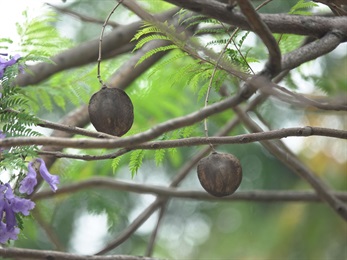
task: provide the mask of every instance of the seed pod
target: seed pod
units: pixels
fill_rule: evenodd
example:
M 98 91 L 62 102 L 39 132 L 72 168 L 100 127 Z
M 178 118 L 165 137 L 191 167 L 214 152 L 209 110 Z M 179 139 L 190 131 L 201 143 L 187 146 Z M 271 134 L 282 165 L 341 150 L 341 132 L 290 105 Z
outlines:
M 230 195 L 234 193 L 239 186 L 241 182 L 242 178 L 242 170 L 240 162 L 236 157 L 230 154 L 213 152 L 208 156 L 201 159 L 198 164 L 197 169 L 198 176 L 200 183 L 205 190 L 212 195 L 217 197 L 221 197 Z
M 88 108 L 90 120 L 94 127 L 98 131 L 117 136 L 121 136 L 128 132 L 131 127 L 133 123 L 134 118 L 133 109 L 133 105 L 128 95 L 122 90 L 118 88 L 109 88 L 104 86 L 104 87 L 94 94 L 92 96 L 89 102 Z

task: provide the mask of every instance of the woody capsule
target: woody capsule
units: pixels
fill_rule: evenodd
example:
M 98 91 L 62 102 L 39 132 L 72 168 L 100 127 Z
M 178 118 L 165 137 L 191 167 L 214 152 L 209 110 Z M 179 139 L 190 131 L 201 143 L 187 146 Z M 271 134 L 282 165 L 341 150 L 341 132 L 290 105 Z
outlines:
M 133 106 L 132 102 L 127 94 L 122 90 L 118 88 L 111 88 L 103 86 L 99 91 L 92 95 L 91 99 L 90 99 L 88 108 L 90 120 L 93 125 L 97 131 L 120 137 L 121 136 L 128 132 L 132 125 L 134 119 Z

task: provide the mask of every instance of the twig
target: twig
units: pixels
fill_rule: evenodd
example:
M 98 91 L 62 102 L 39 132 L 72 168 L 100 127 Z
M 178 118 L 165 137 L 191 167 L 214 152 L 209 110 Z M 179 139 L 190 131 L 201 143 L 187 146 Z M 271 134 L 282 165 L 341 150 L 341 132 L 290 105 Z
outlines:
M 217 70 L 218 65 L 221 59 L 225 52 L 227 47 L 234 37 L 238 30 L 238 28 L 233 31 L 233 32 L 230 36 L 228 41 L 227 42 L 224 46 L 223 49 L 219 55 L 213 70 L 209 83 L 205 99 L 205 105 L 203 106 L 207 107 L 209 98 L 210 92 L 212 85 L 213 80 L 215 76 L 215 74 Z M 208 125 L 207 118 L 205 118 L 204 121 L 205 137 L 208 138 Z M 214 148 L 212 144 L 210 143 L 209 143 L 211 150 L 214 151 Z
M 290 136 L 314 136 L 312 135 L 331 137 L 343 139 L 347 139 L 347 131 L 327 128 L 306 126 L 307 127 L 302 127 L 288 128 L 263 132 L 226 137 L 210 137 L 206 139 L 205 137 L 195 137 L 172 140 L 154 141 L 146 143 L 142 142 L 146 140 L 148 135 L 146 134 L 151 132 L 151 130 L 128 137 L 115 139 L 79 139 L 48 137 L 17 137 L 7 138 L 0 140 L 0 146 L 3 147 L 19 146 L 38 145 L 50 145 L 58 147 L 89 149 L 94 148 L 104 148 L 108 149 L 124 147 L 131 149 L 155 149 L 168 148 L 199 145 L 212 143 L 213 144 L 241 144 L 266 140 L 284 138 Z M 137 138 L 144 136 L 145 138 L 141 139 Z M 154 127 L 153 129 L 158 129 Z
M 161 198 L 157 198 L 152 204 L 145 209 L 142 213 L 137 216 L 135 220 L 131 223 L 119 234 L 117 238 L 105 246 L 103 249 L 96 253 L 96 255 L 101 255 L 106 253 L 115 248 L 124 242 L 142 225 L 162 204 L 165 200 Z
M 61 251 L 65 251 L 64 247 L 61 243 L 58 237 L 54 231 L 53 232 L 52 226 L 47 223 L 43 218 L 41 213 L 37 206 L 35 207 L 31 214 L 33 215 L 33 217 L 35 220 L 41 227 L 46 234 L 51 243 L 54 245 L 56 250 Z
M 229 34 L 229 38 L 227 42 L 224 46 L 222 50 L 219 55 L 213 70 L 209 83 L 205 99 L 205 108 L 208 104 L 209 96 L 210 96 L 210 92 L 212 87 L 212 83 L 216 73 L 218 65 L 228 46 L 232 41 L 237 50 L 248 66 L 249 68 L 252 72 L 254 74 L 253 70 L 247 62 L 245 58 L 238 47 L 237 46 L 234 41 L 233 38 L 239 30 L 239 28 L 236 28 L 230 36 Z M 204 122 L 205 137 L 208 138 L 208 119 L 206 118 L 205 117 Z M 260 9 L 262 7 L 272 0 L 268 0 L 270 1 L 266 1 L 256 8 L 256 10 Z M 210 143 L 209 144 L 211 148 L 213 152 L 214 150 L 214 146 Z M 226 29 L 224 25 L 221 22 L 221 26 Z
M 326 98 L 319 101 L 313 100 L 315 99 L 308 98 L 303 95 L 296 93 L 278 85 L 271 82 L 266 82 L 270 84 L 268 84 L 261 86 L 261 90 L 276 97 L 285 102 L 303 106 L 311 106 L 320 109 L 324 110 L 347 111 L 347 99 L 341 100 L 345 102 L 343 103 L 338 100 L 334 100 Z M 280 90 L 280 91 L 284 93 L 280 93 L 274 89 Z
M 81 14 L 73 11 L 66 8 L 62 8 L 48 3 L 45 4 L 47 5 L 62 13 L 70 15 L 76 17 L 82 21 L 85 22 L 87 22 L 99 24 L 104 24 L 104 21 L 87 16 Z M 108 21 L 107 24 L 108 25 L 112 26 L 114 28 L 118 27 L 120 25 L 117 23 L 112 21 Z
M 50 260 L 54 259 L 65 260 L 154 260 L 157 258 L 143 257 L 145 256 L 123 255 L 117 255 L 99 256 L 85 255 L 81 255 L 70 253 L 61 252 L 45 250 L 38 250 L 22 248 L 17 248 L 11 247 L 13 248 L 0 248 L 0 255 L 7 258 L 26 259 L 43 259 Z
M 104 177 L 93 177 L 93 178 L 75 183 L 66 185 L 59 188 L 55 193 L 48 189 L 37 193 L 31 199 L 35 201 L 53 198 L 64 194 L 73 193 L 92 188 L 100 188 L 144 194 L 151 194 L 163 198 L 190 199 L 208 201 L 224 201 L 228 202 L 237 201 L 253 201 L 276 202 L 322 202 L 322 200 L 314 191 L 302 191 L 298 190 L 284 191 L 270 191 L 264 190 L 238 191 L 231 196 L 223 197 L 215 197 L 203 191 L 193 190 L 181 190 L 174 187 L 170 187 L 153 185 L 146 185 L 125 181 L 115 180 Z M 338 192 L 334 191 L 332 193 L 347 202 L 347 192 Z M 186 168 L 191 168 L 191 166 Z
M 253 7 L 249 0 L 237 0 L 238 4 L 240 7 L 243 13 L 246 17 L 250 25 L 253 30 L 261 39 L 266 46 L 268 50 L 269 54 L 269 58 L 268 63 L 266 67 L 267 71 L 271 77 L 277 75 L 281 70 L 281 52 L 277 43 L 266 23 L 264 23 L 260 16 Z
M 118 7 L 123 1 L 124 0 L 119 0 L 119 1 L 116 5 L 111 11 L 107 17 L 102 27 L 102 28 L 99 40 L 99 48 L 97 64 L 97 77 L 102 87 L 104 87 L 104 84 L 101 78 L 100 71 L 101 62 L 102 56 L 102 42 L 105 29 L 110 18 L 115 11 Z
M 160 226 L 162 223 L 163 218 L 166 210 L 166 205 L 163 203 L 159 211 L 159 213 L 156 225 L 152 232 L 152 233 L 148 242 L 148 243 L 145 256 L 151 256 L 153 253 L 154 248 L 155 244 L 155 243 Z
M 329 206 L 339 215 L 344 219 L 347 220 L 347 206 L 333 195 L 331 190 L 309 169 L 298 160 L 295 155 L 291 153 L 287 150 L 285 151 L 281 149 L 275 144 L 274 144 L 269 141 L 262 141 L 261 143 L 276 157 L 291 169 L 298 175 L 302 178 L 306 180 L 315 190 L 317 194 L 322 200 L 326 201 Z M 237 108 L 233 108 L 243 122 L 246 127 L 254 133 L 257 132 L 261 132 L 262 130 L 257 124 L 250 119 L 248 115 L 239 109 Z
M 38 121 L 37 125 L 41 127 L 43 127 L 66 132 L 73 134 L 77 134 L 91 137 L 100 138 L 110 138 L 117 139 L 118 137 L 106 134 L 106 133 L 91 131 L 85 129 L 80 127 L 61 124 L 62 123 L 57 123 L 46 120 L 40 118 L 36 118 Z M 21 112 L 10 108 L 7 108 L 3 111 L 7 112 L 19 114 Z

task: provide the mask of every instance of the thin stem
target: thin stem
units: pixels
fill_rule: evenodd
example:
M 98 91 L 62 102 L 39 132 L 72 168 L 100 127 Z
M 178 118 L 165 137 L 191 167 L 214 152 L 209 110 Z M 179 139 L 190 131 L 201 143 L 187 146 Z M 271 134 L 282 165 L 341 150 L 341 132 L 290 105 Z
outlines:
M 117 4 L 112 10 L 109 14 L 104 23 L 102 27 L 101 34 L 99 40 L 99 54 L 97 62 L 97 77 L 99 81 L 102 86 L 105 86 L 101 78 L 100 70 L 102 57 L 102 41 L 105 29 L 107 25 L 110 18 L 115 11 L 118 7 L 123 1 L 124 0 L 120 0 Z
M 227 42 L 224 46 L 222 51 L 221 51 L 215 64 L 214 69 L 211 76 L 208 87 L 205 99 L 205 103 L 204 107 L 207 107 L 213 80 L 215 76 L 218 66 L 219 63 L 226 50 L 228 45 L 229 45 L 232 41 L 234 45 L 238 52 L 246 63 L 250 70 L 251 70 L 252 74 L 255 74 L 253 70 L 250 66 L 238 47 L 233 39 L 236 34 L 239 30 L 241 28 L 236 28 L 230 36 L 229 34 L 229 38 Z M 206 117 L 204 120 L 204 126 L 205 136 L 208 140 L 208 120 Z M 258 10 L 273 0 L 267 0 L 258 6 L 255 10 Z M 211 147 L 212 151 L 216 151 L 211 143 L 209 143 L 210 147 Z M 222 27 L 226 29 L 223 23 L 221 23 Z

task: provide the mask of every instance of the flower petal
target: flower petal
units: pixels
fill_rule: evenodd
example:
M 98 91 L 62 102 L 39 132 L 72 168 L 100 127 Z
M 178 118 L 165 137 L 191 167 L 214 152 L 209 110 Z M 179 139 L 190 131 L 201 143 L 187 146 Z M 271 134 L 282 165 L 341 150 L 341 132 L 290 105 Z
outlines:
M 32 193 L 37 183 L 36 172 L 32 166 L 32 162 L 31 161 L 28 165 L 28 172 L 26 177 L 21 181 L 19 189 L 19 192 L 23 194 L 23 193 L 27 193 L 28 195 Z
M 57 184 L 59 184 L 60 183 L 59 178 L 59 176 L 55 175 L 51 175 L 48 170 L 46 166 L 44 161 L 41 159 L 39 158 L 35 160 L 40 162 L 40 166 L 39 170 L 42 177 L 50 186 L 53 192 L 54 190 L 54 193 L 57 189 Z
M 26 216 L 29 215 L 29 211 L 33 209 L 35 207 L 35 203 L 28 199 L 21 198 L 15 197 L 11 202 L 11 207 L 13 211 L 17 213 L 19 212 Z

